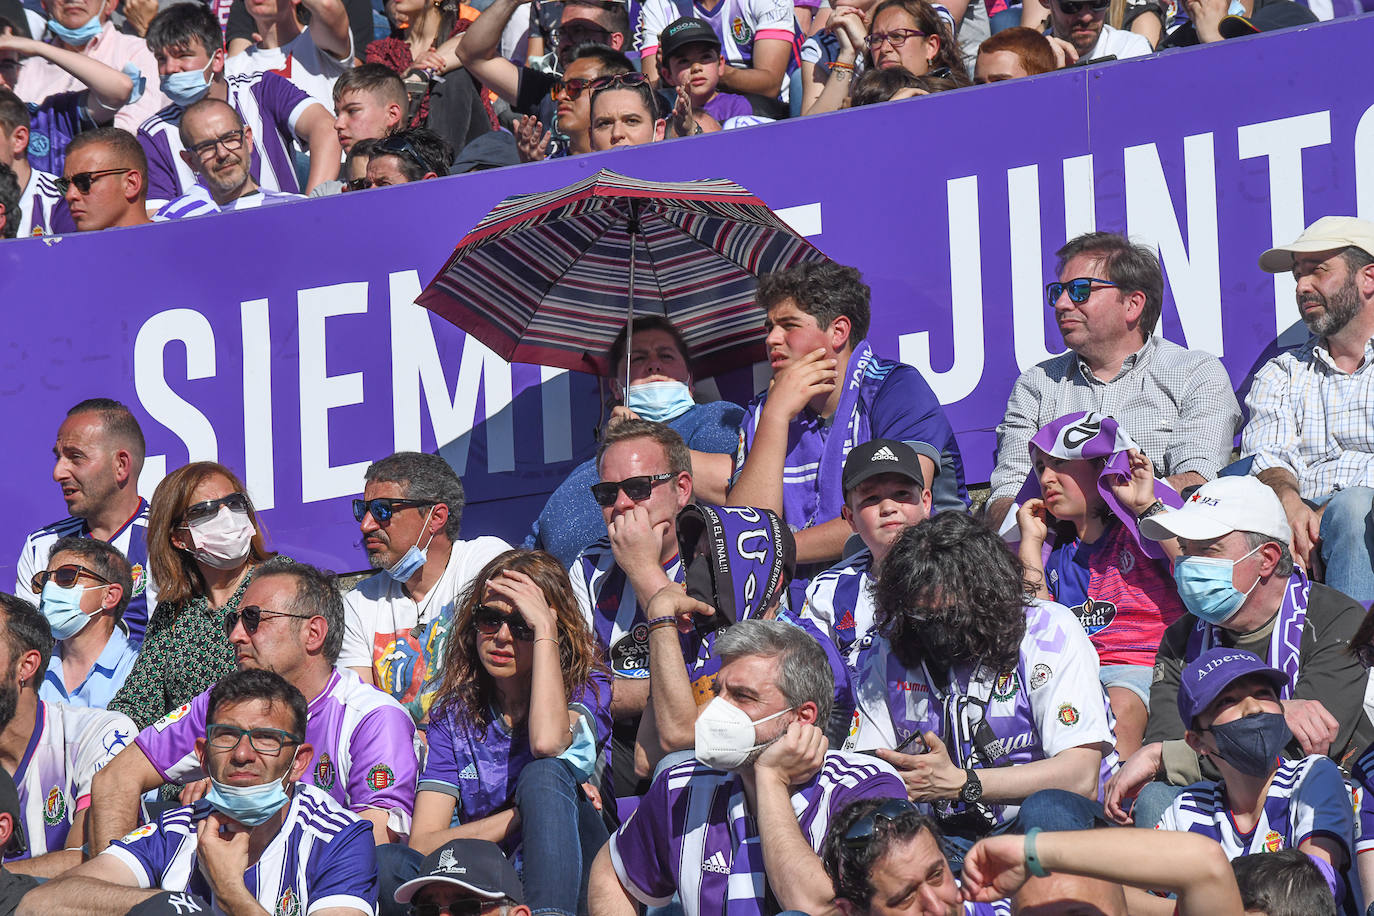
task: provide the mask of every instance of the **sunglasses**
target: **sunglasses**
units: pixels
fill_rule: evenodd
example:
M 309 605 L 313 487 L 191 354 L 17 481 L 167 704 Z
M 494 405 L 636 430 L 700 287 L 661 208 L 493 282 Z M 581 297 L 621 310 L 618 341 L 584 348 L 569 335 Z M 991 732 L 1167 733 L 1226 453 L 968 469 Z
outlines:
M 355 520 L 361 523 L 369 513 L 378 524 L 387 524 L 396 512 L 408 508 L 426 507 L 436 505 L 431 501 L 393 498 L 377 498 L 372 500 L 354 499 L 352 505 Z
M 1071 302 L 1078 304 L 1085 302 L 1095 287 L 1118 287 L 1115 283 L 1103 279 L 1090 277 L 1080 277 L 1066 282 L 1052 282 L 1046 286 L 1046 297 L 1048 305 L 1053 308 L 1060 297 L 1066 292 Z
M 640 502 L 649 498 L 654 487 L 661 483 L 674 479 L 677 475 L 672 472 L 663 474 L 635 476 L 619 481 L 609 481 L 591 485 L 590 489 L 597 504 L 602 507 L 611 507 L 616 501 L 621 490 L 634 502 Z
M 92 186 L 95 181 L 102 177 L 134 171 L 132 168 L 115 168 L 103 170 L 77 173 L 68 177 L 55 178 L 53 182 L 61 194 L 65 195 L 73 184 L 82 195 L 89 194 Z
M 69 588 L 75 585 L 83 575 L 105 584 L 111 584 L 110 580 L 91 570 L 78 564 L 65 564 L 53 570 L 45 570 L 34 575 L 31 579 L 31 589 L 36 594 L 40 594 L 48 581 L 53 581 L 61 588 Z
M 217 137 L 191 145 L 188 150 L 198 157 L 203 158 L 214 154 L 217 147 L 222 145 L 229 152 L 237 151 L 242 147 L 245 137 L 245 128 L 241 127 Z
M 897 29 L 887 32 L 874 32 L 866 36 L 864 40 L 870 50 L 875 50 L 886 42 L 893 48 L 897 49 L 901 47 L 910 39 L 914 37 L 926 37 L 927 33 L 923 31 L 914 29 Z
M 575 101 L 585 91 L 590 88 L 594 80 L 579 78 L 560 80 L 555 82 L 550 91 L 551 100 L 558 101 L 562 97 L 569 101 Z
M 433 172 L 440 177 L 445 177 L 448 173 L 446 166 L 442 163 L 432 164 L 425 159 L 407 139 L 393 135 L 381 141 L 374 149 L 372 156 L 387 155 L 407 156 L 425 172 Z
M 468 899 L 445 904 L 410 904 L 408 911 L 409 916 L 478 916 L 504 905 L 507 901 L 499 900 L 492 901 L 472 899 Z
M 630 72 L 623 74 L 608 75 L 595 78 L 590 82 L 590 90 L 597 91 L 609 88 L 632 87 L 649 84 L 649 76 L 639 72 Z
M 474 623 L 479 633 L 485 636 L 495 636 L 503 625 L 508 627 L 512 638 L 524 642 L 531 642 L 534 638 L 534 632 L 519 614 L 507 614 L 494 607 L 480 604 L 474 611 Z
M 230 511 L 245 514 L 249 513 L 251 509 L 251 503 L 244 493 L 235 492 L 218 499 L 208 500 L 196 503 L 188 507 L 183 514 L 184 524 L 192 524 L 212 518 L 217 515 L 221 506 L 229 507 Z
M 1076 16 L 1086 7 L 1095 12 L 1104 12 L 1110 5 L 1110 0 L 1058 0 L 1058 6 L 1065 15 Z
M 908 814 L 919 813 L 915 805 L 904 799 L 889 799 L 873 812 L 860 818 L 851 825 L 842 838 L 843 845 L 850 850 L 860 850 L 866 848 L 873 840 L 882 824 L 896 820 Z
M 299 619 L 308 619 L 317 615 L 296 614 L 268 611 L 258 606 L 249 605 L 238 610 L 231 610 L 226 612 L 224 617 L 223 626 L 226 635 L 231 633 L 241 621 L 246 632 L 250 635 L 255 634 L 259 626 L 264 619 L 275 617 L 283 617 Z
M 344 191 L 346 192 L 366 190 L 370 187 L 369 180 L 365 177 L 347 180 L 344 184 Z
M 300 744 L 303 740 L 298 736 L 286 731 L 267 727 L 247 729 L 225 724 L 210 724 L 207 728 L 207 741 L 210 746 L 218 750 L 231 752 L 237 748 L 246 735 L 253 750 L 265 756 L 278 756 L 287 744 Z

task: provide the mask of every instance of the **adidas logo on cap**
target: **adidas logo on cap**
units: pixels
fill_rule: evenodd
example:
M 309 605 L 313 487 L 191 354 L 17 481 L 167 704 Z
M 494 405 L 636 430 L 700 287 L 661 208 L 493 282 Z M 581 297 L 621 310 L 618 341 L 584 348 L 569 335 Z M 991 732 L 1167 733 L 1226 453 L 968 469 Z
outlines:
M 881 447 L 870 456 L 870 461 L 900 461 L 898 457 L 887 445 Z
M 703 864 L 702 869 L 705 871 L 722 874 L 729 874 L 730 868 L 724 857 L 722 852 L 716 850 Z

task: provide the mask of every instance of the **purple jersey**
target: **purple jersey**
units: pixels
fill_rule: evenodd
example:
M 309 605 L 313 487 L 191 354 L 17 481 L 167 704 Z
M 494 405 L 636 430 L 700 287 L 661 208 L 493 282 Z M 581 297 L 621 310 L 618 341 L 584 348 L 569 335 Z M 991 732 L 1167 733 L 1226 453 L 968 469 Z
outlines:
M 1355 851 L 1359 854 L 1374 851 L 1374 745 L 1364 750 L 1351 771 L 1350 781 L 1355 793 L 1357 818 L 1355 834 L 1357 839 Z
M 512 805 L 518 776 L 525 766 L 535 759 L 530 748 L 528 730 L 523 727 L 512 733 L 496 715 L 485 729 L 478 731 L 456 703 L 442 707 L 427 729 L 428 755 L 418 789 L 438 792 L 456 799 L 454 825 L 481 819 Z M 570 702 L 569 708 L 583 715 L 594 734 L 598 750 L 607 748 L 611 730 L 610 706 L 611 678 L 603 672 L 593 670 L 588 685 Z M 514 859 L 519 855 L 519 839 L 517 835 L 502 841 L 503 851 Z
M 296 177 L 291 149 L 298 120 L 314 102 L 306 93 L 276 73 L 243 74 L 226 72 L 228 83 L 228 101 L 239 114 L 244 124 L 252 129 L 253 143 L 250 172 L 257 184 L 265 190 L 299 193 L 301 189 Z M 148 207 L 157 209 L 188 192 L 197 182 L 196 176 L 179 155 L 182 151 L 179 129 L 183 108 L 173 103 L 140 125 L 138 136 L 148 158 Z
M 378 892 L 375 848 L 370 825 L 337 805 L 327 794 L 297 782 L 283 825 L 242 876 L 247 890 L 268 913 L 297 916 L 324 909 L 341 908 L 373 914 Z M 221 912 L 197 860 L 197 826 L 212 809 L 204 799 L 194 805 L 175 808 L 117 840 L 101 853 L 123 863 L 133 874 L 140 888 L 192 892 L 211 902 Z
M 874 621 L 872 590 L 874 579 L 872 575 L 873 557 L 868 548 L 864 548 L 811 579 L 799 618 L 810 621 L 818 631 L 829 637 L 841 654 L 851 661 L 870 642 L 869 633 Z
M 779 909 L 768 883 L 756 820 L 747 806 L 742 779 L 738 775 L 709 768 L 693 759 L 661 772 L 634 813 L 609 840 L 611 860 L 622 885 L 638 900 L 649 906 L 664 905 L 678 892 L 686 916 L 725 914 L 732 916 L 759 916 Z M 807 782 L 793 789 L 791 799 L 802 833 L 813 850 L 819 851 L 833 816 L 855 801 L 870 798 L 906 798 L 905 786 L 894 770 L 886 763 L 870 756 L 830 752 L 818 773 Z
M 88 90 L 57 93 L 44 98 L 40 103 L 27 103 L 31 124 L 27 158 L 31 168 L 59 175 L 63 172 L 66 149 L 73 138 L 82 132 L 96 127 L 87 107 Z
M 588 625 L 605 654 L 612 674 L 618 677 L 646 680 L 649 676 L 648 630 L 644 611 L 628 579 L 615 560 L 608 538 L 603 537 L 586 548 L 575 561 L 569 571 L 573 589 Z M 662 568 L 669 579 L 680 584 L 685 579 L 680 557 L 676 556 Z
M 414 744 L 415 725 L 408 712 L 387 694 L 364 682 L 352 671 L 336 668 L 324 690 L 309 703 L 305 740 L 313 746 L 315 755 L 308 781 L 354 812 L 372 808 L 389 811 L 396 833 L 408 833 L 416 788 L 418 765 Z M 204 776 L 195 753 L 195 740 L 206 735 L 209 690 L 140 731 L 135 742 L 165 781 L 182 784 Z

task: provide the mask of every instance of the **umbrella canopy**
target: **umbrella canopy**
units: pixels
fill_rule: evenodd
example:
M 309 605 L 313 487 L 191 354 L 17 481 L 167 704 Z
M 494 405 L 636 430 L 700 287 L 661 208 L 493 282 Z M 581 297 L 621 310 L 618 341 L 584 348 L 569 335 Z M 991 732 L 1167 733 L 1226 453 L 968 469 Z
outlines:
M 786 225 L 764 203 L 734 182 L 720 179 L 673 183 L 644 182 L 604 170 L 558 191 L 506 198 L 465 238 L 416 302 L 456 325 L 507 360 L 609 374 L 604 354 L 631 315 L 663 315 L 675 324 L 692 350 L 697 373 L 705 377 L 763 359 L 763 310 L 754 303 L 757 276 L 825 256 Z

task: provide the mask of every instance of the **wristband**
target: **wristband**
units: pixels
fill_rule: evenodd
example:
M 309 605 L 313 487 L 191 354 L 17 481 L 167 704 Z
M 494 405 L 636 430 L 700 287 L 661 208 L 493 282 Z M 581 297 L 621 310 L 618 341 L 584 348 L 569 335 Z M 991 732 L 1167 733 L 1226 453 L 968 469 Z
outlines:
M 676 627 L 676 617 L 671 615 L 659 617 L 648 620 L 648 628 L 650 632 L 661 627 L 672 626 Z
M 558 638 L 554 637 L 549 637 L 539 637 L 534 640 L 536 644 L 541 641 L 551 641 L 557 643 L 559 642 Z
M 854 70 L 854 65 L 850 63 L 846 63 L 836 60 L 829 65 L 831 70 L 838 70 L 847 71 L 852 73 Z
M 1042 865 L 1036 852 L 1036 838 L 1042 829 L 1037 827 L 1026 831 L 1024 845 L 1024 855 L 1026 867 L 1030 875 L 1039 878 L 1049 877 L 1049 873 Z
M 1158 499 L 1135 517 L 1138 523 L 1139 522 L 1158 514 L 1167 511 L 1168 507 Z

